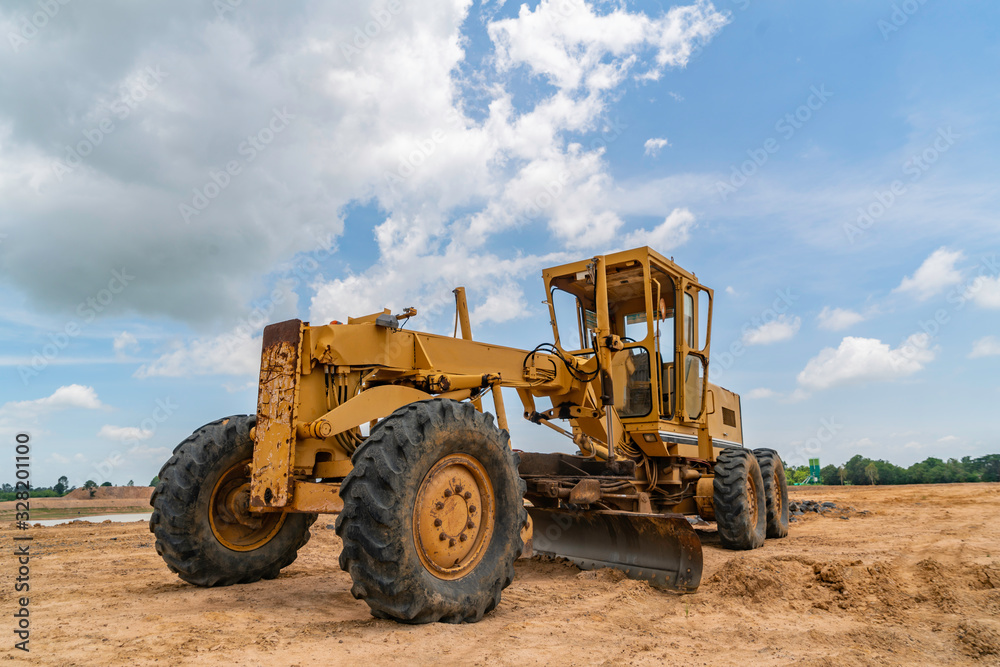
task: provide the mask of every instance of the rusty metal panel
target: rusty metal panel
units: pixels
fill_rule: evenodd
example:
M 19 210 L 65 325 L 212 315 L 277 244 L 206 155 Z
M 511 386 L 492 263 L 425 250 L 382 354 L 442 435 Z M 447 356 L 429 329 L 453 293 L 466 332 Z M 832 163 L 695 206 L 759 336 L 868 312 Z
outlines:
M 303 323 L 296 319 L 267 326 L 264 330 L 262 351 L 253 470 L 251 485 L 251 505 L 255 507 L 283 507 L 289 502 L 291 482 L 290 476 L 295 446 L 295 425 L 299 372 L 299 362 Z
M 293 497 L 289 509 L 300 512 L 329 513 L 340 513 L 343 509 L 343 502 L 339 494 L 340 484 L 332 484 L 295 481 Z

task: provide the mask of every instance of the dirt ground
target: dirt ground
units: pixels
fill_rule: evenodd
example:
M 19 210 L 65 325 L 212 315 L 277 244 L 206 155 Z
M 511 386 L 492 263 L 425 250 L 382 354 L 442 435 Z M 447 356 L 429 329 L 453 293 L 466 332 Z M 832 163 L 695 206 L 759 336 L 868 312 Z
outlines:
M 299 559 L 276 580 L 218 589 L 199 589 L 181 582 L 157 557 L 145 524 L 79 524 L 31 529 L 31 663 L 47 665 L 147 664 L 330 665 L 349 661 L 356 664 L 601 665 L 657 664 L 744 665 L 1000 664 L 1000 484 L 977 484 L 893 487 L 813 487 L 793 489 L 793 499 L 828 500 L 871 512 L 866 515 L 810 515 L 795 523 L 788 538 L 768 541 L 759 551 L 736 553 L 720 549 L 714 532 L 705 532 L 705 575 L 699 592 L 684 596 L 660 592 L 610 571 L 584 572 L 564 563 L 522 560 L 500 606 L 477 625 L 406 626 L 371 618 L 366 605 L 351 598 L 349 577 L 336 564 L 340 546 L 328 517 L 321 517 Z M 5 642 L 3 660 L 20 661 L 29 657 L 12 647 L 13 584 L 0 585 Z M 13 543 L 13 525 L 0 528 L 5 554 Z M 14 579 L 13 559 L 5 556 L 0 577 Z

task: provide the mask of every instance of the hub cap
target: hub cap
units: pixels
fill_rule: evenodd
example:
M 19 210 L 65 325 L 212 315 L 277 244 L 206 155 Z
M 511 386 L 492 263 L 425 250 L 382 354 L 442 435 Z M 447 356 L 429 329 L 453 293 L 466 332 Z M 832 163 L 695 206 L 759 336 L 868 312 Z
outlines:
M 269 542 L 280 529 L 284 522 L 287 514 L 283 512 L 251 513 L 249 509 L 250 490 L 249 467 L 251 462 L 249 459 L 233 466 L 222 475 L 214 487 L 209 507 L 209 518 L 213 534 L 223 546 L 235 551 L 250 551 L 258 548 Z
M 494 526 L 494 490 L 485 469 L 479 461 L 467 454 L 457 453 L 446 456 L 438 461 L 425 476 L 417 493 L 413 516 L 413 534 L 418 555 L 424 567 L 436 577 L 447 580 L 457 579 L 472 571 L 482 559 L 490 542 Z

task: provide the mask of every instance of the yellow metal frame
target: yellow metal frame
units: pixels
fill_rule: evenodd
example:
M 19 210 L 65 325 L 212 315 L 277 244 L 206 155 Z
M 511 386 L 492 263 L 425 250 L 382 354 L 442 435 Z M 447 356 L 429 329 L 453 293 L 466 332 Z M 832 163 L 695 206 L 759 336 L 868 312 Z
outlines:
M 738 395 L 708 383 L 713 293 L 691 274 L 649 248 L 639 248 L 545 269 L 543 275 L 555 340 L 555 353 L 536 352 L 473 341 L 464 288 L 455 290 L 459 338 L 398 329 L 395 320 L 415 313 L 415 309 L 396 317 L 387 311 L 349 320 L 348 324 L 311 325 L 295 320 L 268 326 L 264 336 L 250 502 L 253 511 L 338 512 L 337 481 L 350 471 L 352 450 L 361 442 L 359 427 L 377 422 L 404 405 L 434 397 L 471 399 L 481 411 L 481 394 L 491 391 L 501 429 L 508 426 L 500 388 L 516 388 L 526 417 L 558 429 L 600 457 L 615 457 L 620 447 L 662 461 L 672 457 L 713 461 L 718 450 L 713 439 L 742 442 Z M 646 417 L 623 417 L 602 399 L 614 360 L 624 350 L 624 306 L 609 302 L 609 291 L 627 289 L 630 307 L 646 310 L 647 336 L 641 343 L 656 360 L 653 329 L 658 307 L 654 300 L 653 268 L 673 279 L 675 349 L 671 351 L 675 406 L 671 419 L 661 415 L 660 368 L 649 376 L 654 408 Z M 567 350 L 561 345 L 552 289 L 568 280 L 592 281 L 596 321 L 591 329 L 597 349 Z M 698 328 L 698 291 L 708 294 L 707 331 L 694 333 L 705 340 L 697 349 L 684 337 L 684 293 L 693 295 L 692 318 Z M 689 354 L 701 360 L 704 370 L 699 413 L 695 414 L 683 380 L 683 361 Z M 537 398 L 549 398 L 553 409 L 540 412 L 534 407 Z M 666 482 L 680 483 L 680 467 L 664 473 Z M 573 432 L 557 428 L 553 419 L 569 419 Z

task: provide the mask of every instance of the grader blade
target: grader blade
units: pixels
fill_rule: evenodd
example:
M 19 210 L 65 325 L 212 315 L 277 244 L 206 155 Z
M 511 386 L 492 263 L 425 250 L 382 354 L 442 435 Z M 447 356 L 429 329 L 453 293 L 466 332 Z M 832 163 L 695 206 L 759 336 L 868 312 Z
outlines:
M 681 592 L 693 592 L 698 588 L 702 575 L 703 559 L 700 539 L 685 517 L 676 513 L 659 515 L 612 511 L 573 511 L 528 507 L 533 523 L 533 546 L 535 553 L 566 558 L 584 569 L 611 567 L 623 571 L 629 578 L 648 581 L 656 587 Z

